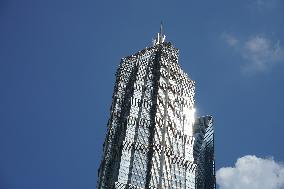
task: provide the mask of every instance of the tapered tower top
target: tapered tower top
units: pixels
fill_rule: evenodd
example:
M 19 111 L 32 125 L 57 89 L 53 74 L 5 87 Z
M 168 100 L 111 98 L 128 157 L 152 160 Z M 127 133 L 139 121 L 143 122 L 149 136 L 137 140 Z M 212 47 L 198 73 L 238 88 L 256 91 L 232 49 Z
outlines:
M 157 38 L 153 40 L 153 46 L 159 44 L 163 43 L 165 41 L 165 37 L 166 37 L 163 33 L 163 23 L 161 22 L 160 26 L 160 30 L 158 34 L 157 33 Z

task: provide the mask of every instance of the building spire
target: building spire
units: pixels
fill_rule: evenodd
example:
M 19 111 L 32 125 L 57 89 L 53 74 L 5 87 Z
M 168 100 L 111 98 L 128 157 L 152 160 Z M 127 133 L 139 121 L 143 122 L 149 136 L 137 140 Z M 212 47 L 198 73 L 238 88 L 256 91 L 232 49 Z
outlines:
M 160 32 L 159 32 L 160 33 L 160 39 L 162 39 L 162 35 L 163 35 L 163 24 L 161 20 L 161 24 L 160 24 Z M 160 41 L 161 41 L 161 40 Z
M 153 41 L 153 46 L 159 44 L 163 43 L 165 41 L 165 37 L 166 37 L 163 33 L 163 23 L 161 22 L 160 26 L 160 30 L 158 34 L 156 39 L 154 40 Z

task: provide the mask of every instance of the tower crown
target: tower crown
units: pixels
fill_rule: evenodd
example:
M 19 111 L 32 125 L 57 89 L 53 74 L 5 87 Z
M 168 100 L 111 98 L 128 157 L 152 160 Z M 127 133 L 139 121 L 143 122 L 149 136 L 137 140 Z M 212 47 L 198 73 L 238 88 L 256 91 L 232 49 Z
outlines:
M 153 40 L 153 46 L 159 44 L 163 43 L 165 41 L 165 37 L 166 37 L 163 33 L 163 25 L 161 21 L 160 29 L 159 33 L 157 35 L 156 39 Z

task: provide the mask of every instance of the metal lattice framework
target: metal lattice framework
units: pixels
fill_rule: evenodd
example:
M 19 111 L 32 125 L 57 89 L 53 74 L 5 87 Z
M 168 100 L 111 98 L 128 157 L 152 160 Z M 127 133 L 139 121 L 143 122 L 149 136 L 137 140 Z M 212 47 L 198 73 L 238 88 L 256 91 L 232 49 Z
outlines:
M 107 133 L 103 148 L 103 158 L 98 172 L 99 176 L 98 185 L 99 189 L 126 188 L 181 189 L 210 189 L 215 187 L 214 152 L 212 117 L 208 116 L 196 119 L 194 116 L 194 82 L 183 72 L 178 63 L 178 49 L 174 48 L 169 42 L 164 42 L 164 38 L 161 31 L 156 41 L 154 41 L 154 46 L 143 50 L 131 56 L 122 59 L 116 74 L 116 81 L 114 89 L 113 99 Z M 213 146 L 208 147 L 207 143 Z M 206 184 L 203 182 L 211 182 Z

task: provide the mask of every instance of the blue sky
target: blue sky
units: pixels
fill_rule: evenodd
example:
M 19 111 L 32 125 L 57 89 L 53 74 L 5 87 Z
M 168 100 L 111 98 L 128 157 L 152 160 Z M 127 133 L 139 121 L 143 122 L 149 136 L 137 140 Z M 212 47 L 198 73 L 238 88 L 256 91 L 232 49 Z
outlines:
M 196 107 L 198 115 L 212 114 L 215 120 L 216 136 L 216 168 L 224 168 L 217 174 L 222 189 L 226 189 L 226 184 L 234 182 L 226 177 L 227 166 L 236 171 L 230 174 L 237 174 L 240 167 L 248 162 L 250 166 L 255 163 L 271 170 L 280 170 L 279 176 L 274 178 L 281 184 L 266 189 L 279 189 L 283 180 L 284 170 L 280 162 L 284 162 L 283 134 L 284 92 L 284 3 L 280 0 L 250 0 L 230 1 L 226 0 L 208 1 L 148 1 L 125 0 L 121 1 L 67 0 L 32 1 L 2 0 L 0 4 L 0 170 L 0 189 L 59 189 L 95 188 L 97 179 L 97 171 L 102 155 L 102 146 L 105 135 L 114 82 L 114 75 L 121 58 L 149 46 L 158 31 L 161 19 L 164 23 L 166 40 L 172 42 L 180 51 L 180 65 L 196 83 Z M 276 175 L 268 175 L 269 179 Z

